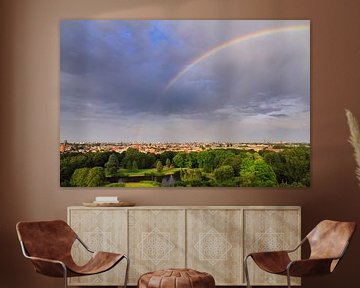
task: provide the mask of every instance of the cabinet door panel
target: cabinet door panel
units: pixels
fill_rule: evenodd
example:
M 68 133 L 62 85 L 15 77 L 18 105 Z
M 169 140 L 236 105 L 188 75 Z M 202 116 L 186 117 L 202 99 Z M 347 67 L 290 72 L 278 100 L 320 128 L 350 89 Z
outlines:
M 205 210 L 187 210 L 187 266 L 194 269 L 207 272 L 213 275 L 217 285 L 238 285 L 243 282 L 242 277 L 242 261 L 243 257 L 242 248 L 242 210 L 219 210 L 221 209 L 211 210 L 207 209 Z
M 273 209 L 251 210 L 244 210 L 244 243 L 245 255 L 252 252 L 283 250 L 295 248 L 300 242 L 301 233 L 300 228 L 300 210 L 296 209 L 292 210 Z M 248 260 L 249 268 L 249 274 L 251 285 L 286 285 L 286 277 L 267 273 L 258 268 L 258 266 L 250 259 Z M 291 255 L 293 259 L 300 259 L 301 255 L 300 249 Z M 292 278 L 292 284 L 300 284 L 299 278 Z
M 127 253 L 127 217 L 125 209 L 107 210 L 109 209 L 71 209 L 68 216 L 69 224 L 89 248 L 94 251 L 102 251 L 120 253 Z M 68 280 L 70 285 L 122 285 L 124 280 L 125 268 L 125 261 L 121 261 L 117 266 L 106 272 L 91 276 L 77 277 L 73 277 Z M 88 253 L 77 240 L 72 248 L 72 254 L 76 263 L 83 264 L 87 262 L 90 257 Z
M 143 210 L 129 210 L 129 255 L 131 260 L 130 279 L 130 284 L 136 284 L 140 275 L 146 272 L 169 268 L 185 268 L 185 210 L 145 209 Z

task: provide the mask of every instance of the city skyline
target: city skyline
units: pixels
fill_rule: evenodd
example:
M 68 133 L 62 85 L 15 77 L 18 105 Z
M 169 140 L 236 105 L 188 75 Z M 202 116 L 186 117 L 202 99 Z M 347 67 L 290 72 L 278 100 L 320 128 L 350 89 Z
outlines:
M 310 143 L 310 20 L 220 20 L 154 20 L 150 21 L 130 20 L 66 20 L 61 22 L 61 72 L 61 118 L 60 141 L 79 142 L 137 142 L 142 143 L 225 142 L 234 143 L 266 142 Z
M 117 143 L 90 143 L 92 142 L 76 143 L 65 142 L 60 144 L 60 153 L 74 152 L 78 153 L 109 152 L 115 152 L 120 153 L 125 152 L 130 148 L 136 149 L 137 151 L 145 153 L 160 154 L 167 152 L 183 152 L 187 153 L 192 152 L 197 152 L 221 149 L 227 149 L 249 151 L 249 150 L 258 152 L 262 150 L 277 152 L 282 151 L 286 148 L 300 147 L 309 147 L 309 143 L 219 143 L 215 142 L 211 143 L 157 143 L 135 143 L 131 142 Z
M 240 142 L 218 141 L 205 142 L 197 141 L 180 141 L 176 142 L 156 141 L 146 141 L 148 142 L 142 141 L 68 141 L 67 139 L 63 139 L 65 140 L 59 142 L 62 144 L 66 143 L 71 144 L 155 144 L 153 145 L 160 144 L 192 144 L 190 143 L 199 144 L 214 144 L 212 143 L 221 144 L 310 144 L 310 142 L 290 142 L 278 141 L 274 142 L 268 141 L 244 142 Z

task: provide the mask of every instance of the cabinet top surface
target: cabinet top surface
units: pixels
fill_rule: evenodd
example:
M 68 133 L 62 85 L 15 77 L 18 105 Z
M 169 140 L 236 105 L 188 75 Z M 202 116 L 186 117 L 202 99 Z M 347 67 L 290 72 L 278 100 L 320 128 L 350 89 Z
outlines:
M 219 209 L 224 210 L 228 209 L 229 210 L 244 209 L 248 210 L 255 209 L 268 209 L 291 210 L 301 210 L 301 206 L 143 206 L 121 207 L 95 207 L 75 206 L 69 206 L 68 209 L 125 209 L 138 210 L 136 209 L 143 210 L 159 209 L 170 210 L 184 210 L 195 209 L 193 210 L 199 209 L 197 210 L 206 209 Z

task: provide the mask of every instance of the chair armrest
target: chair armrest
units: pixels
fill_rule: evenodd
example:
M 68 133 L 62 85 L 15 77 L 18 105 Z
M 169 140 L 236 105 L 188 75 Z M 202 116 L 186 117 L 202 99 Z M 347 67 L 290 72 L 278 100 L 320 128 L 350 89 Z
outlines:
M 88 252 L 92 253 L 96 253 L 90 249 L 79 237 L 80 236 L 76 235 L 76 238 Z
M 289 253 L 295 252 L 298 248 L 299 248 L 307 241 L 307 237 L 303 238 L 299 244 L 294 248 L 289 250 L 284 250 Z
M 64 267 L 66 267 L 64 263 L 62 261 L 51 259 L 43 258 L 39 257 L 27 256 L 25 257 L 33 261 L 38 261 L 47 262 L 55 264 L 59 264 Z
M 40 273 L 41 274 L 53 277 L 63 277 L 67 275 L 67 270 L 66 266 L 62 261 L 30 256 L 26 256 L 26 258 L 30 259 L 34 266 L 36 272 Z
M 328 274 L 332 272 L 332 265 L 333 261 L 338 261 L 339 258 L 319 258 L 317 259 L 307 259 L 291 261 L 287 266 L 287 270 L 290 276 L 297 276 L 297 277 L 317 275 Z
M 275 253 L 276 254 L 282 254 L 286 253 L 286 254 L 294 252 L 299 248 L 306 242 L 307 238 L 306 237 L 301 240 L 301 241 L 296 247 L 292 249 L 282 250 L 274 251 L 256 252 L 249 253 L 245 258 L 245 259 L 252 255 L 257 253 L 266 254 L 270 255 Z
M 253 258 L 259 256 L 263 256 L 267 257 L 284 255 L 288 255 L 288 251 L 286 250 L 280 250 L 278 251 L 271 251 L 257 252 L 253 252 L 248 254 L 247 257 L 251 257 Z
M 67 273 L 67 269 L 65 264 L 61 261 L 53 259 L 48 259 L 39 257 L 31 256 L 28 254 L 22 241 L 20 241 L 22 252 L 25 258 L 30 259 L 33 265 L 34 265 L 35 271 L 41 274 L 42 274 L 53 277 L 66 277 Z

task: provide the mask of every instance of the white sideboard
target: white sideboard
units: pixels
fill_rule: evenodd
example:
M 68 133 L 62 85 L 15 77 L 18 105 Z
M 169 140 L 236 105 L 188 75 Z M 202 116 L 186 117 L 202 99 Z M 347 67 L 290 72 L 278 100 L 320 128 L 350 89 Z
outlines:
M 136 285 L 140 275 L 146 272 L 167 268 L 182 268 L 186 267 L 210 273 L 214 276 L 217 285 L 246 285 L 243 270 L 243 259 L 245 255 L 251 252 L 294 248 L 301 241 L 301 208 L 297 206 L 166 206 L 108 207 L 92 208 L 77 206 L 68 208 L 68 223 L 91 249 L 129 254 L 130 261 L 129 285 Z M 122 263 L 108 272 L 92 276 L 70 278 L 69 285 L 122 285 L 125 268 L 125 263 Z M 249 261 L 250 280 L 253 285 L 286 285 L 286 277 L 265 273 Z M 85 250 L 75 243 L 72 252 L 74 259 L 80 263 L 84 263 L 89 257 Z M 300 280 L 295 278 L 291 281 L 296 285 L 300 285 Z M 300 259 L 300 249 L 292 257 Z

